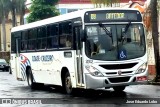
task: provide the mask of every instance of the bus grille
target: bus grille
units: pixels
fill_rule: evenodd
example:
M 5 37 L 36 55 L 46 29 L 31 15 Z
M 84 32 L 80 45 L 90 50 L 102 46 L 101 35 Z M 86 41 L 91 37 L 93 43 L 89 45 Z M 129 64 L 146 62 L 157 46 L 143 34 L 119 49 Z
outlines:
M 116 69 L 126 69 L 134 67 L 137 63 L 131 63 L 127 64 L 117 64 L 103 65 L 98 65 L 106 69 L 111 69 L 109 70 Z
M 109 78 L 109 80 L 112 84 L 113 83 L 126 82 L 128 82 L 130 78 L 131 77 L 120 77 L 116 78 Z
M 132 71 L 122 71 L 121 74 L 128 74 L 134 72 Z M 113 75 L 118 73 L 116 72 L 108 72 L 105 74 L 109 75 Z

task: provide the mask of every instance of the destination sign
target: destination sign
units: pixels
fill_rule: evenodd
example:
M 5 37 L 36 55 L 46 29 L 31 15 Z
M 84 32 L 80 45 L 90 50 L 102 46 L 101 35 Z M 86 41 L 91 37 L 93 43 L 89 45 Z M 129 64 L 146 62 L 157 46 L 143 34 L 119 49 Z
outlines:
M 122 19 L 126 16 L 125 15 L 124 13 L 106 13 L 106 19 Z
M 129 21 L 137 21 L 135 22 L 140 21 L 142 21 L 142 18 L 140 12 L 133 10 L 123 10 L 119 11 L 121 10 L 116 11 L 114 10 L 115 11 L 111 10 L 107 10 L 105 11 L 92 11 L 86 12 L 85 17 L 85 22 L 88 23 L 98 22 L 107 21 L 107 22 L 112 21 L 117 21 L 121 22 L 122 20 L 122 22 Z
M 125 14 L 123 13 L 106 13 L 106 19 L 121 19 L 125 18 Z M 96 16 L 100 14 L 90 14 L 90 20 L 98 20 L 96 19 L 100 16 Z

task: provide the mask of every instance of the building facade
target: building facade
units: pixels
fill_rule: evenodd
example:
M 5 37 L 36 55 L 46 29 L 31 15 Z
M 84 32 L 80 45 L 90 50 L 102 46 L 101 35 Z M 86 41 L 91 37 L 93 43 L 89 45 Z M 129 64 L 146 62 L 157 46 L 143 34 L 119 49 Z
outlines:
M 82 9 L 95 8 L 96 6 L 96 5 L 91 3 L 91 0 L 60 0 L 58 5 L 57 6 L 57 7 L 59 10 L 61 14 L 63 14 L 78 10 Z M 134 2 L 138 2 L 142 4 L 144 4 L 146 0 L 119 0 L 119 1 L 118 3 L 114 3 L 110 6 L 107 7 L 130 7 L 128 6 Z
M 6 41 L 4 42 L 3 38 L 4 40 L 3 34 L 4 32 L 3 31 L 2 24 L 0 24 L 0 51 L 5 51 L 4 49 L 4 45 L 6 45 L 6 50 L 8 53 L 10 51 L 11 47 L 10 45 L 11 41 L 11 34 L 12 22 L 12 18 L 11 13 L 9 13 L 8 18 L 5 23 L 6 35 Z M 18 15 L 16 16 L 17 24 L 18 25 L 20 25 L 20 16 Z
M 92 0 L 59 0 L 59 3 L 57 5 L 58 10 L 59 8 L 60 14 L 63 14 L 75 11 L 82 9 L 87 9 L 94 8 L 97 6 L 95 5 L 90 1 Z M 112 7 L 128 7 L 130 3 L 131 4 L 133 2 L 141 2 L 143 3 L 147 0 L 119 0 L 119 2 L 117 3 L 112 4 Z M 31 0 L 27 0 L 26 4 L 27 8 L 29 8 L 31 4 Z M 109 7 L 111 7 L 110 5 Z

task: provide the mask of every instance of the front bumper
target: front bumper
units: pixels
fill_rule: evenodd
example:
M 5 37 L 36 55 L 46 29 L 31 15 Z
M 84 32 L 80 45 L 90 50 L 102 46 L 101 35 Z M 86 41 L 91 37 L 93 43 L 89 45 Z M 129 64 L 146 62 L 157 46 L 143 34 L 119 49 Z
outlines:
M 90 74 L 89 73 L 85 74 L 85 78 L 86 86 L 87 89 L 93 89 L 107 87 L 122 86 L 122 85 L 124 86 L 133 85 L 142 84 L 146 84 L 148 83 L 147 80 L 139 81 L 138 82 L 137 77 L 148 77 L 148 73 L 146 71 L 145 73 L 133 75 L 126 75 L 118 76 L 102 77 L 97 77 L 93 76 Z

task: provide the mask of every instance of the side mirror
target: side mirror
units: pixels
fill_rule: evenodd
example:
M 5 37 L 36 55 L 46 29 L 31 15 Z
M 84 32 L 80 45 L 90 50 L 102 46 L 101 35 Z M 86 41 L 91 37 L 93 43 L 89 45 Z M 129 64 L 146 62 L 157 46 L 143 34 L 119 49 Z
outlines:
M 86 39 L 86 35 L 84 30 L 80 30 L 80 39 L 81 41 L 85 41 Z

